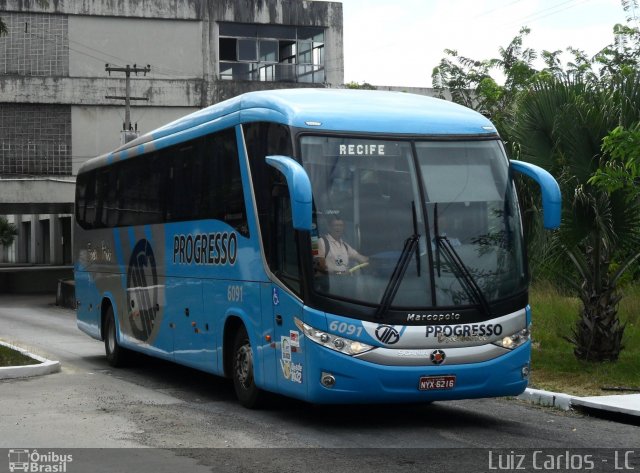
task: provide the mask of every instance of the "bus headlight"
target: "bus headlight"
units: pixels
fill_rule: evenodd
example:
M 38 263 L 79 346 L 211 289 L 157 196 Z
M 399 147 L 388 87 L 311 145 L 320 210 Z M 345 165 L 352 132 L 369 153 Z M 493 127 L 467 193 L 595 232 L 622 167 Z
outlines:
M 293 318 L 296 325 L 307 338 L 318 344 L 335 351 L 351 356 L 357 355 L 371 350 L 376 347 L 357 341 L 346 338 L 347 337 L 338 336 L 316 329 L 313 327 L 306 324 L 297 318 Z
M 508 335 L 492 343 L 498 346 L 509 349 L 515 349 L 529 340 L 530 340 L 530 326 L 517 332 L 511 335 Z

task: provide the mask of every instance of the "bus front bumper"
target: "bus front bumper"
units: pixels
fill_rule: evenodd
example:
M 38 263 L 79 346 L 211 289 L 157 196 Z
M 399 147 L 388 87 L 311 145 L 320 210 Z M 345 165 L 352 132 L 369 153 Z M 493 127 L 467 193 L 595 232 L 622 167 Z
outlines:
M 312 343 L 307 344 L 305 379 L 307 386 L 307 395 L 305 400 L 316 403 L 414 403 L 449 400 L 506 396 L 514 396 L 523 392 L 527 386 L 530 361 L 531 343 L 527 342 L 521 346 L 497 358 L 488 361 L 454 365 L 433 365 L 428 358 L 423 366 L 387 366 L 364 361 L 333 351 Z M 439 377 L 434 379 L 447 380 L 444 388 L 424 388 L 435 383 L 424 383 L 424 377 Z M 448 387 L 454 378 L 454 387 Z

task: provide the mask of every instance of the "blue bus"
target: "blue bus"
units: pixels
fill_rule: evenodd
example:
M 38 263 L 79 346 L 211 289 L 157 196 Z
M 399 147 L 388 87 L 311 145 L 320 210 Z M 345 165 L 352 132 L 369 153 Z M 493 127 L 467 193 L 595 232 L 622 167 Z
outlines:
M 77 175 L 75 244 L 75 270 L 78 328 L 104 343 L 108 363 L 118 367 L 132 350 L 233 379 L 238 399 L 245 407 L 256 407 L 268 391 L 316 403 L 397 403 L 517 395 L 527 387 L 531 349 L 527 267 L 521 222 L 513 176 L 518 171 L 540 183 L 545 227 L 556 228 L 560 219 L 560 195 L 557 183 L 547 172 L 528 163 L 508 160 L 496 130 L 487 118 L 460 105 L 432 98 L 402 93 L 357 90 L 299 89 L 248 93 L 204 109 L 155 130 L 107 154 L 85 162 Z

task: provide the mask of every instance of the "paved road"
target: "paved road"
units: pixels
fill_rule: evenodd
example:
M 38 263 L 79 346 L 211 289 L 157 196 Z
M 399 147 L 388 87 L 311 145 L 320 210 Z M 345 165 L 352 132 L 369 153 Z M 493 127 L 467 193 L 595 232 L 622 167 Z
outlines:
M 427 406 L 314 406 L 277 397 L 264 411 L 248 411 L 237 404 L 230 381 L 146 357 L 136 357 L 130 368 L 114 370 L 104 360 L 103 345 L 77 330 L 73 311 L 52 306 L 53 297 L 0 296 L 0 338 L 62 363 L 61 373 L 30 379 L 0 381 L 0 448 L 34 448 L 45 449 L 126 447 L 116 456 L 133 471 L 145 471 L 143 465 L 157 464 L 153 471 L 325 471 L 328 465 L 340 463 L 341 467 L 409 471 L 426 471 L 435 466 L 455 465 L 460 471 L 488 471 L 488 451 L 535 448 L 560 448 L 582 453 L 597 448 L 635 449 L 635 461 L 640 457 L 640 431 L 639 427 L 532 406 L 516 400 L 498 399 L 440 402 Z M 113 471 L 114 456 L 103 451 L 77 451 L 75 467 L 94 460 L 90 471 Z M 7 467 L 0 455 L 0 471 Z M 450 451 L 424 449 L 456 448 Z

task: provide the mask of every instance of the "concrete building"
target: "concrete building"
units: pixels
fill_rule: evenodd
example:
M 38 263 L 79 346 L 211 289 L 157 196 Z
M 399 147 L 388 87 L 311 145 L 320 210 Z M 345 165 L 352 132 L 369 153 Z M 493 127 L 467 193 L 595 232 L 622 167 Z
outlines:
M 11 248 L 0 249 L 0 262 L 71 265 L 72 219 L 75 176 L 82 162 L 119 146 L 127 133 L 124 99 L 126 95 L 126 67 L 130 70 L 131 129 L 144 133 L 181 116 L 246 91 L 271 88 L 340 86 L 343 82 L 342 4 L 331 2 L 295 0 L 55 0 L 41 4 L 34 0 L 0 0 L 0 15 L 9 32 L 0 38 L 0 213 L 18 226 L 19 235 Z

